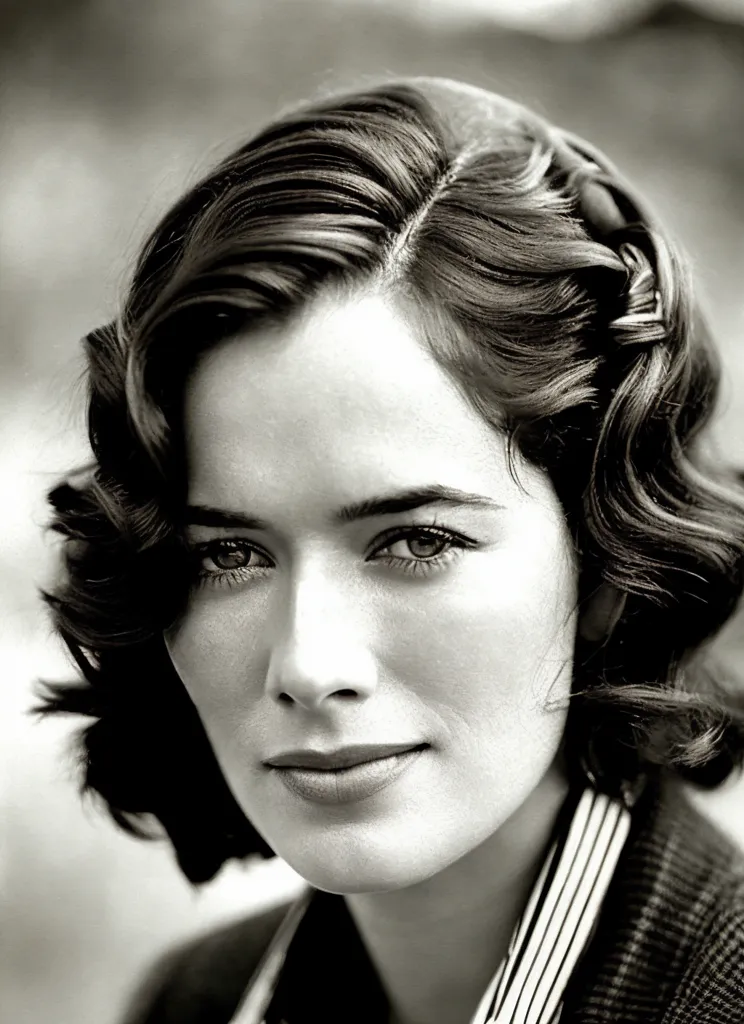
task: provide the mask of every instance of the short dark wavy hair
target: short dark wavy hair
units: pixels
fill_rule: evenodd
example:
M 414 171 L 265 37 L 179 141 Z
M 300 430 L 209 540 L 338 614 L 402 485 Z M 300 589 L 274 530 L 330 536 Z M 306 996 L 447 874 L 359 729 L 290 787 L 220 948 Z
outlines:
M 200 352 L 220 339 L 268 321 L 280 323 L 324 288 L 357 289 L 375 281 L 415 308 L 432 351 L 481 414 L 507 435 L 514 450 L 551 475 L 580 555 L 582 602 L 605 582 L 625 597 L 622 613 L 610 635 L 597 641 L 578 637 L 565 743 L 567 763 L 610 791 L 653 771 L 671 770 L 702 785 L 715 786 L 743 762 L 744 720 L 740 695 L 710 669 L 705 646 L 733 612 L 744 584 L 744 504 L 736 488 L 703 467 L 696 441 L 713 408 L 720 373 L 680 258 L 642 203 L 602 154 L 518 104 L 458 82 L 415 78 L 367 86 L 290 110 L 218 165 L 167 213 L 144 246 L 119 318 L 85 338 L 92 465 L 50 492 L 54 528 L 63 538 L 63 572 L 56 590 L 44 595 L 83 680 L 46 685 L 39 711 L 83 714 L 94 720 L 80 733 L 85 788 L 100 794 L 120 826 L 143 836 L 153 816 L 168 833 L 184 874 L 195 883 L 210 879 L 228 858 L 273 853 L 246 819 L 226 785 L 200 721 L 167 655 L 162 632 L 178 615 L 189 592 L 178 519 L 186 494 L 179 414 L 182 384 Z

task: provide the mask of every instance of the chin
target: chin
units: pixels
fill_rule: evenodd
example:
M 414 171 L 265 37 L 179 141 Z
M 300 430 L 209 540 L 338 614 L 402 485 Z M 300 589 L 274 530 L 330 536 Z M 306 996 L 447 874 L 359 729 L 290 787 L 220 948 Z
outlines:
M 311 840 L 301 844 L 277 842 L 273 847 L 292 869 L 317 889 L 340 895 L 394 891 L 418 884 L 435 875 L 461 856 L 464 851 L 443 850 L 434 837 L 421 836 L 421 841 L 410 846 L 402 841 L 384 843 L 373 839 L 368 834 L 348 839 L 324 837 L 313 844 Z
M 291 867 L 316 889 L 339 895 L 386 892 L 402 889 L 422 881 L 431 875 L 409 868 L 392 858 L 386 863 L 367 858 L 364 863 L 358 864 L 351 862 L 330 863 L 324 860 L 309 861 L 303 857 L 302 860 L 288 861 Z

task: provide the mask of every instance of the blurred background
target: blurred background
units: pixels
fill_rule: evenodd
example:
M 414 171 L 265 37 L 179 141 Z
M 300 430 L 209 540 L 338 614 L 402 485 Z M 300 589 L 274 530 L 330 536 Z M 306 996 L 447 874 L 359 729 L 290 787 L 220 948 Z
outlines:
M 601 146 L 642 189 L 688 251 L 722 355 L 727 381 L 714 432 L 716 445 L 728 460 L 744 470 L 744 5 L 736 0 L 661 3 L 642 0 L 215 0 L 1 0 L 0 5 L 0 291 L 0 484 L 3 520 L 0 535 L 0 1020 L 12 1024 L 114 1024 L 136 979 L 155 954 L 171 942 L 289 893 L 298 881 L 282 863 L 230 867 L 198 894 L 182 881 L 164 844 L 141 844 L 119 833 L 95 806 L 79 802 L 70 740 L 79 722 L 35 722 L 28 714 L 34 679 L 69 677 L 71 668 L 51 638 L 35 592 L 50 576 L 52 544 L 44 535 L 44 493 L 60 473 L 86 457 L 79 338 L 112 314 L 136 246 L 166 207 L 204 169 L 287 104 L 325 88 L 354 86 L 366 75 L 423 73 L 459 78 L 510 94 Z M 744 788 L 736 782 L 700 802 L 721 825 L 744 844 Z M 738 615 L 717 644 L 724 659 L 744 673 L 744 626 Z

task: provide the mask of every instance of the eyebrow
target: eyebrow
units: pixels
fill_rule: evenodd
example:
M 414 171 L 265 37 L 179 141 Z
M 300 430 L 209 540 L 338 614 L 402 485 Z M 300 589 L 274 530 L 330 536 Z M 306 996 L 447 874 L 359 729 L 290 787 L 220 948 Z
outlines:
M 433 484 L 388 495 L 364 499 L 342 506 L 330 516 L 333 523 L 348 523 L 377 516 L 397 514 L 413 510 L 424 506 L 455 507 L 478 507 L 498 510 L 504 508 L 494 500 L 486 496 L 465 491 L 445 485 Z M 185 525 L 221 528 L 240 528 L 265 531 L 270 528 L 266 520 L 240 512 L 200 505 L 191 505 L 186 508 Z

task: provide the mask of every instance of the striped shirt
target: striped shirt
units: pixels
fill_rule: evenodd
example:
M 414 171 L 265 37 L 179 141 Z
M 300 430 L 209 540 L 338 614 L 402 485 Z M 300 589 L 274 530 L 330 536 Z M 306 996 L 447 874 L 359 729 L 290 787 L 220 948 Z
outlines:
M 630 828 L 631 815 L 624 803 L 588 787 L 581 793 L 567 828 L 552 842 L 521 916 L 513 931 L 508 951 L 492 978 L 469 1024 L 558 1024 L 562 1010 L 563 993 L 571 974 L 591 939 L 605 895 Z M 316 892 L 309 886 L 288 912 L 255 973 L 230 1024 L 265 1024 L 265 1015 L 275 993 L 291 942 Z

